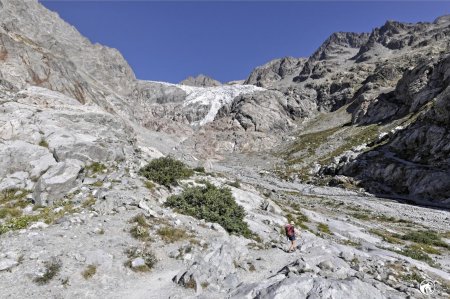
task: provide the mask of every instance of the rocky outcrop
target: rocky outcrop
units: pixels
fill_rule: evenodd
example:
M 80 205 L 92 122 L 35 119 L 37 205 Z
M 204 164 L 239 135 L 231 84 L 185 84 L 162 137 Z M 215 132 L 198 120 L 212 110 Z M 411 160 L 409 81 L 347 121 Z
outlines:
M 43 205 L 51 204 L 67 195 L 73 188 L 78 187 L 81 183 L 80 173 L 84 167 L 94 162 L 107 164 L 118 163 L 131 159 L 134 153 L 135 133 L 121 118 L 105 112 L 97 106 L 83 105 L 76 100 L 57 92 L 40 87 L 30 87 L 16 92 L 5 92 L 0 101 L 0 143 L 1 153 L 0 190 L 13 189 L 24 189 L 33 191 L 33 198 L 36 203 Z
M 179 84 L 183 85 L 201 87 L 207 87 L 220 86 L 223 84 L 222 83 L 209 77 L 202 74 L 199 75 L 195 77 L 191 76 L 185 79 L 179 83 Z
M 293 75 L 298 73 L 302 68 L 306 60 L 305 58 L 284 57 L 286 58 L 276 59 L 271 61 L 264 65 L 258 67 L 254 69 L 250 75 L 243 84 L 250 84 L 263 87 L 270 87 L 272 83 L 276 83 L 285 78 Z
M 382 194 L 390 193 L 403 196 L 407 195 L 417 201 L 427 202 L 436 205 L 443 205 L 448 206 L 450 195 L 450 164 L 448 159 L 450 152 L 450 136 L 448 132 L 450 113 L 449 69 L 450 65 L 450 59 L 448 55 L 438 59 L 434 59 L 415 68 L 405 72 L 394 91 L 379 100 L 371 102 L 362 115 L 363 110 L 356 110 L 354 116 L 355 120 L 362 123 L 366 122 L 387 121 L 409 115 L 408 125 L 390 137 L 387 143 L 361 155 L 355 160 L 341 168 L 340 173 L 352 176 L 361 181 L 361 185 L 372 192 Z
M 263 91 L 236 97 L 229 106 L 227 105 L 219 110 L 216 120 L 225 117 L 231 126 L 236 125 L 245 130 L 246 131 L 265 132 L 286 131 L 294 126 L 288 110 L 286 98 L 280 92 L 267 91 Z

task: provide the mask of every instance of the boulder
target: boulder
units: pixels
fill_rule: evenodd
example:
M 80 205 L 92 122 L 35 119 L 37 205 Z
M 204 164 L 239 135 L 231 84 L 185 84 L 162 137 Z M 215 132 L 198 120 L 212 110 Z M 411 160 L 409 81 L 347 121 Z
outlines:
M 0 271 L 8 270 L 17 265 L 18 265 L 18 262 L 15 260 L 7 258 L 0 260 Z
M 33 197 L 37 204 L 42 205 L 50 205 L 55 201 L 62 198 L 65 195 L 72 189 L 77 186 L 77 179 L 82 167 L 82 162 L 75 160 L 69 159 L 64 162 L 58 163 L 50 168 L 37 182 L 33 193 Z

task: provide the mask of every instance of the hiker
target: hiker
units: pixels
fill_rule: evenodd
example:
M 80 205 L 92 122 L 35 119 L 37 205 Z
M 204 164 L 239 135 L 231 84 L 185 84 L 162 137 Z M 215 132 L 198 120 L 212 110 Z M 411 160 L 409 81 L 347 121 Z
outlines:
M 294 223 L 292 220 L 290 223 L 285 226 L 285 230 L 287 238 L 291 241 L 291 244 L 287 252 L 291 252 L 295 251 L 296 245 L 296 237 L 295 232 Z

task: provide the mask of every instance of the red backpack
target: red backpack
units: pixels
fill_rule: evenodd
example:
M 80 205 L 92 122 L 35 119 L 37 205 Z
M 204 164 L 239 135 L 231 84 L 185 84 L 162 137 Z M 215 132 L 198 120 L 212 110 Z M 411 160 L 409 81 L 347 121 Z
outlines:
M 289 224 L 289 226 L 288 224 L 285 228 L 286 232 L 286 234 L 288 237 L 292 237 L 295 233 L 294 228 L 294 226 Z

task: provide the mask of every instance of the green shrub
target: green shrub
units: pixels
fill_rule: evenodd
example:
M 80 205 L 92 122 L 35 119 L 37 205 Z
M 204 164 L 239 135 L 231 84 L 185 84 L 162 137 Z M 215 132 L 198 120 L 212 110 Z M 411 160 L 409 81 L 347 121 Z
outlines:
M 174 186 L 178 185 L 178 180 L 188 178 L 193 175 L 193 170 L 189 168 L 183 163 L 170 157 L 163 157 L 161 158 L 155 159 L 150 162 L 144 167 L 140 169 L 139 174 L 144 177 L 167 187 Z
M 186 188 L 182 194 L 169 197 L 164 205 L 174 208 L 181 213 L 201 219 L 205 219 L 206 221 L 219 223 L 226 230 L 230 233 L 235 234 L 242 235 L 246 237 L 252 237 L 252 233 L 249 229 L 247 223 L 243 220 L 245 216 L 245 212 L 244 208 L 238 205 L 233 197 L 230 189 L 226 188 L 218 188 L 208 182 L 204 187 L 199 186 Z

